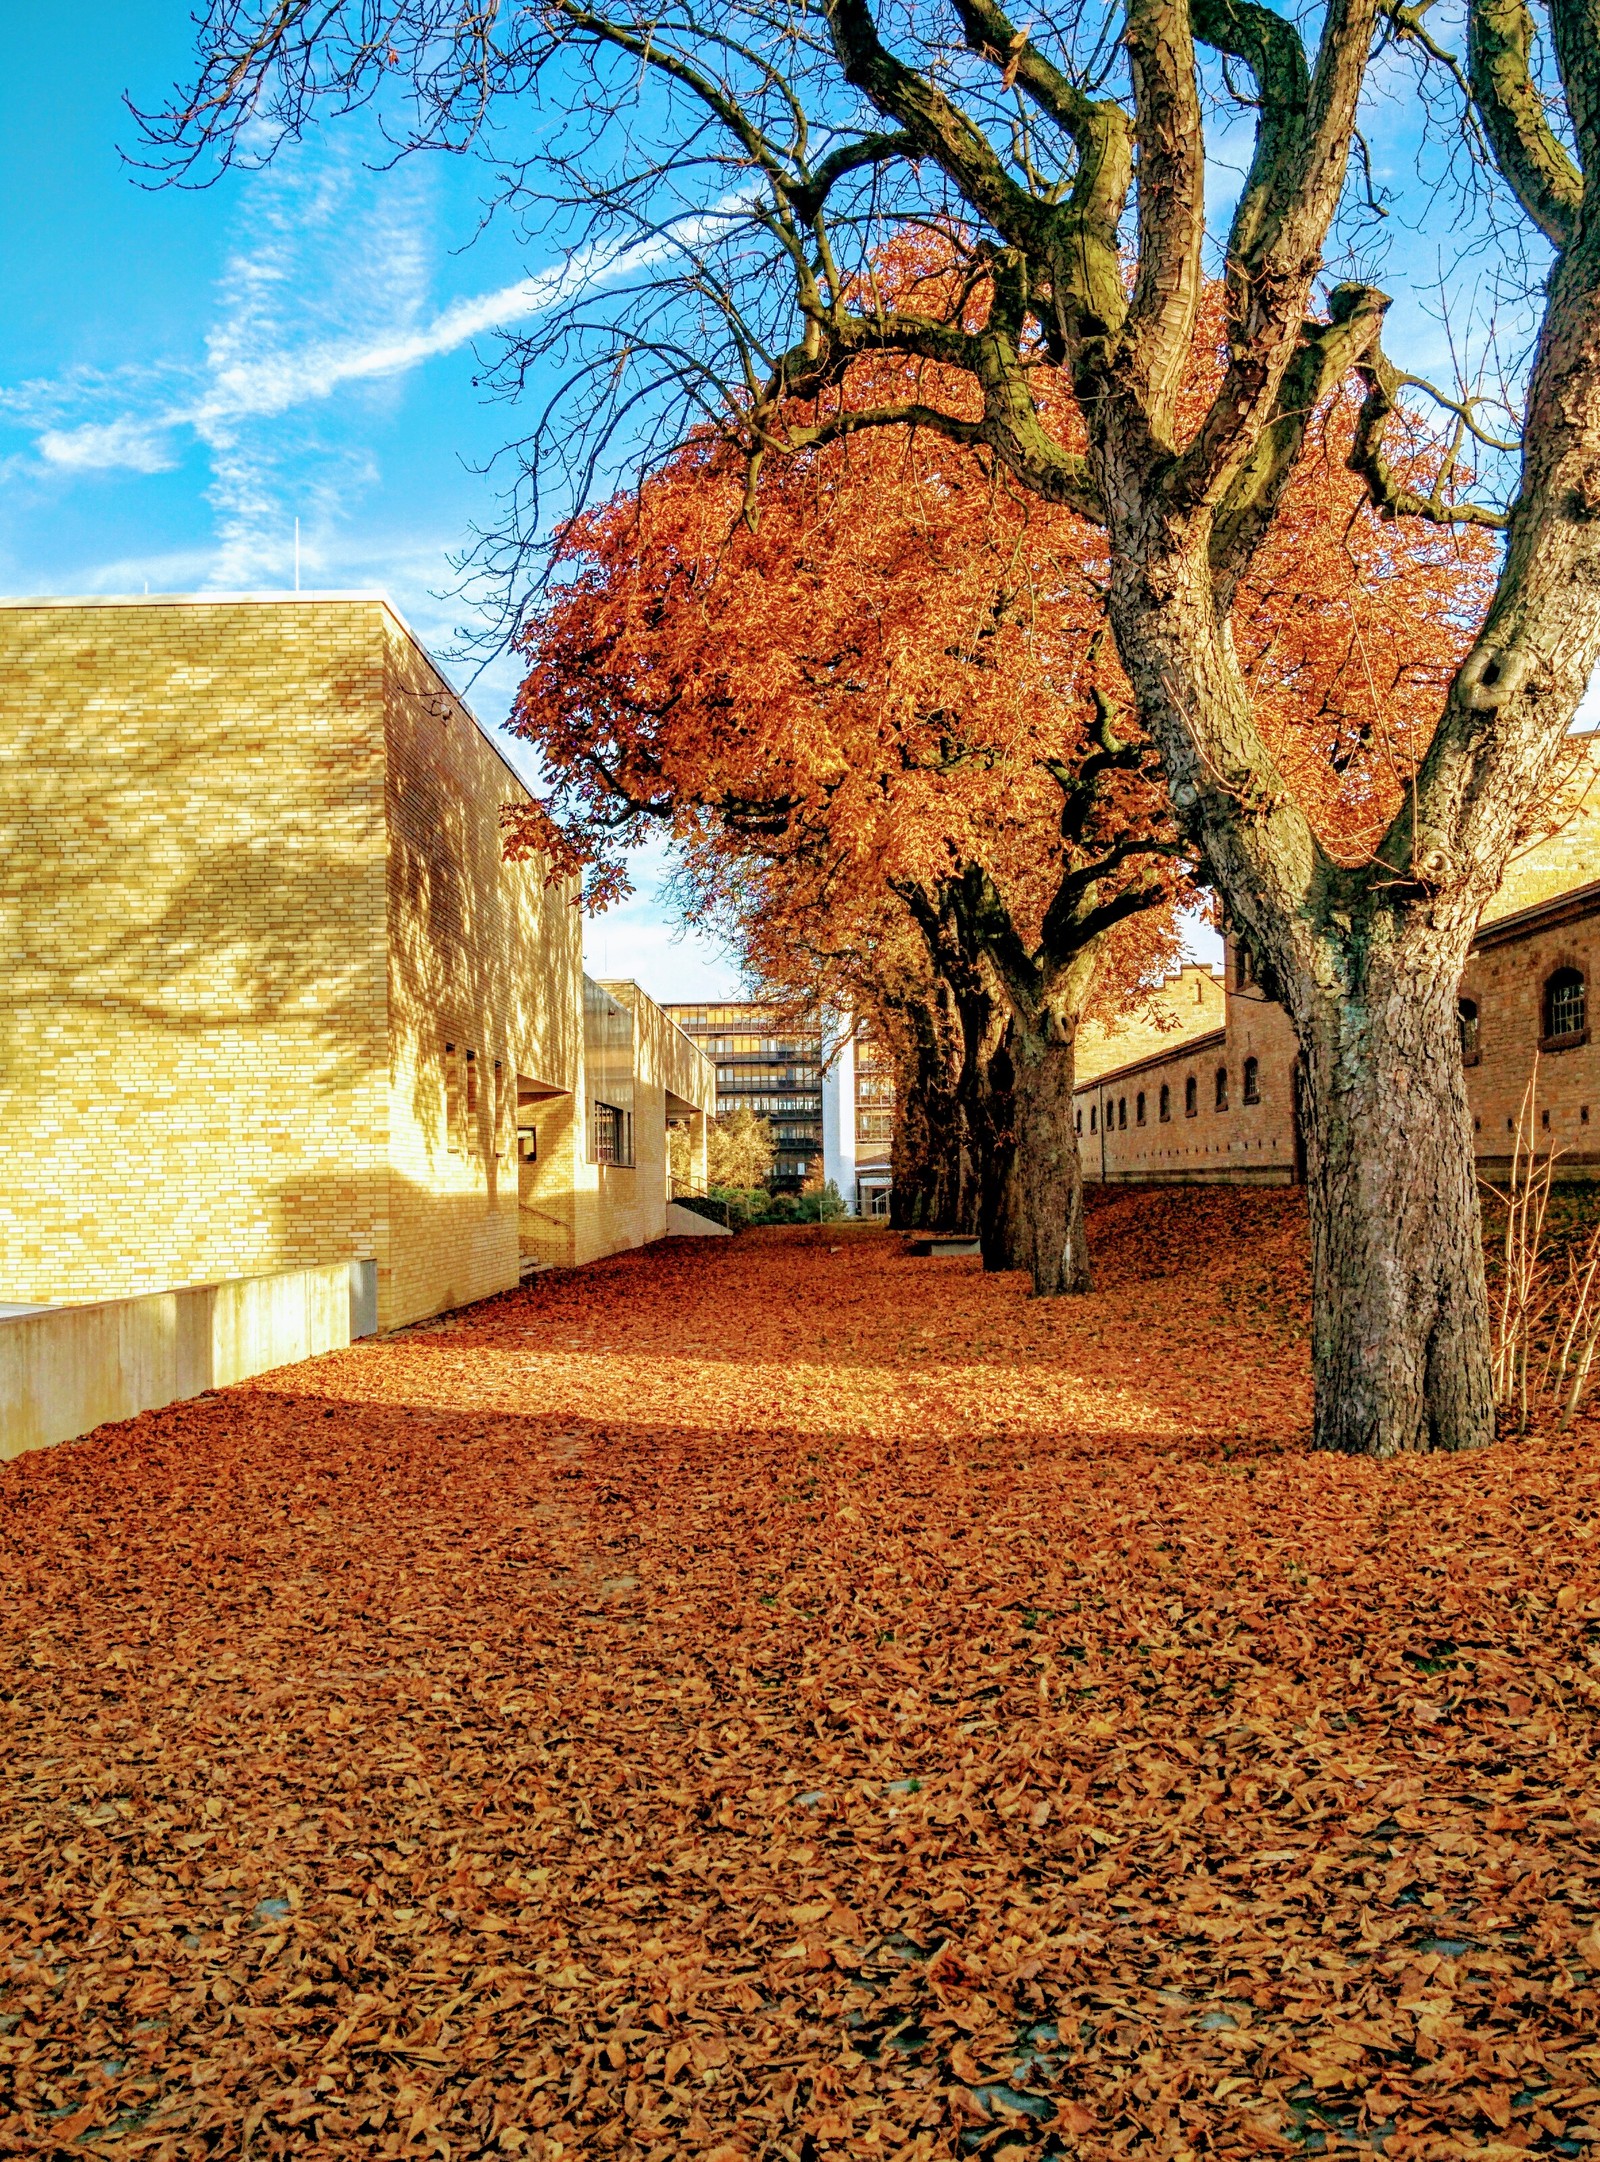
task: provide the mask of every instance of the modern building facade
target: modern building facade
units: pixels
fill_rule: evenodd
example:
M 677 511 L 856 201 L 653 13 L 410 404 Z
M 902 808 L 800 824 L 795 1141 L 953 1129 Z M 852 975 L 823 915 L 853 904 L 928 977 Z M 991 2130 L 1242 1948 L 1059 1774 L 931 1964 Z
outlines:
M 579 1262 L 665 1233 L 667 1110 L 693 1124 L 702 1158 L 715 1069 L 634 986 L 585 986 L 574 891 L 501 854 L 500 809 L 527 792 L 386 599 L 350 594 L 0 603 L 0 1121 L 0 1300 L 51 1305 L 159 1291 L 347 1260 L 375 1263 L 378 1327 L 389 1328 L 512 1286 L 530 1262 Z
M 859 1024 L 842 1035 L 824 1080 L 824 1176 L 833 1182 L 853 1215 L 887 1220 L 892 1192 L 892 1149 L 895 1097 L 893 1067 L 887 1049 L 866 1024 Z
M 1108 1030 L 1081 1052 L 1074 1115 L 1086 1180 L 1289 1184 L 1303 1177 L 1293 1086 L 1295 1046 L 1289 1019 L 1258 982 L 1247 945 L 1229 937 L 1221 976 L 1188 967 L 1161 993 L 1159 1021 L 1122 1032 Z M 1537 1147 L 1558 1153 L 1558 1177 L 1600 1179 L 1600 1047 L 1591 1040 L 1591 1004 L 1600 985 L 1600 801 L 1593 789 L 1556 835 L 1518 858 L 1485 917 L 1463 973 L 1459 998 L 1461 1049 L 1480 1171 L 1493 1181 L 1506 1173 L 1525 1090 L 1538 1060 Z
M 820 1020 L 795 1024 L 781 1018 L 772 1008 L 751 1001 L 668 1005 L 666 1014 L 716 1065 L 716 1114 L 722 1118 L 742 1108 L 770 1121 L 775 1147 L 773 1185 L 796 1189 L 817 1172 L 823 1157 L 823 1032 Z
M 757 1001 L 670 1005 L 665 1011 L 717 1064 L 717 1114 L 722 1117 L 744 1106 L 772 1123 L 775 1146 L 773 1186 L 794 1189 L 817 1175 L 833 1182 L 851 1214 L 887 1217 L 892 1179 L 890 1166 L 894 1113 L 893 1069 L 887 1052 L 867 1027 L 809 1018 L 798 1026 Z

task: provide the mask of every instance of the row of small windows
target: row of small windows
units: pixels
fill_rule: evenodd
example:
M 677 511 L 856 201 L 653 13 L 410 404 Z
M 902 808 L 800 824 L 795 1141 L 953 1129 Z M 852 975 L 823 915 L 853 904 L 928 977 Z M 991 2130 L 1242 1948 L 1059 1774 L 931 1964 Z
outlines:
M 1564 966 L 1548 977 L 1542 993 L 1542 1049 L 1565 1049 L 1587 1041 L 1586 984 L 1582 971 Z M 1462 1055 L 1468 1065 L 1479 1062 L 1479 1011 L 1476 1001 L 1463 996 L 1458 1003 L 1458 1022 Z M 1260 1102 L 1259 1061 L 1253 1056 L 1243 1061 L 1241 1098 L 1246 1105 Z M 1104 1105 L 1106 1130 L 1126 1130 L 1129 1124 L 1129 1099 L 1123 1095 Z M 1214 1109 L 1220 1112 L 1229 1110 L 1229 1069 L 1219 1066 L 1214 1075 Z M 1191 1073 L 1184 1082 L 1184 1112 L 1189 1118 L 1199 1115 L 1199 1079 Z M 1163 1082 L 1157 1096 L 1157 1121 L 1167 1123 L 1172 1117 L 1172 1086 Z M 1142 1090 L 1133 1096 L 1133 1125 L 1140 1128 L 1148 1123 L 1148 1093 Z M 1253 975 L 1245 948 L 1239 949 L 1241 984 Z M 1088 1131 L 1098 1131 L 1099 1105 L 1089 1105 Z M 1076 1113 L 1076 1131 L 1081 1135 L 1085 1129 L 1082 1109 Z
M 1242 1099 L 1245 1104 L 1260 1103 L 1259 1061 L 1252 1055 L 1244 1061 L 1242 1072 Z M 1128 1098 L 1119 1096 L 1114 1105 L 1107 1101 L 1105 1107 L 1105 1128 L 1123 1130 L 1128 1127 Z M 1219 1066 L 1214 1075 L 1214 1110 L 1224 1112 L 1230 1108 L 1228 1068 Z M 1197 1116 L 1199 1107 L 1199 1078 L 1191 1073 L 1184 1082 L 1184 1112 L 1187 1117 Z M 1170 1122 L 1173 1114 L 1171 1085 L 1162 1083 L 1157 1098 L 1157 1117 L 1159 1122 Z M 1148 1124 L 1148 1094 L 1141 1089 L 1133 1098 L 1135 1127 Z M 1098 1105 L 1089 1106 L 1089 1132 L 1098 1131 Z M 1083 1133 L 1083 1114 L 1080 1108 L 1076 1115 L 1076 1131 Z
M 1541 1046 L 1546 1049 L 1568 1048 L 1587 1041 L 1586 984 L 1582 971 L 1568 966 L 1554 972 L 1543 987 Z M 1479 1058 L 1479 1011 L 1476 1001 L 1463 996 L 1458 1003 L 1458 1025 L 1464 1062 L 1475 1065 Z M 1242 1100 L 1246 1105 L 1260 1102 L 1259 1061 L 1253 1056 L 1245 1059 L 1242 1071 Z M 1129 1099 L 1125 1095 L 1105 1104 L 1106 1129 L 1126 1130 L 1129 1124 Z M 1220 1112 L 1229 1110 L 1229 1076 L 1227 1067 L 1220 1067 L 1214 1072 L 1214 1109 Z M 1189 1118 L 1198 1115 L 1199 1079 L 1191 1073 L 1184 1082 L 1184 1112 Z M 1172 1085 L 1163 1083 L 1158 1092 L 1158 1122 L 1169 1122 L 1172 1117 Z M 1141 1090 L 1133 1098 L 1134 1126 L 1141 1127 L 1148 1123 L 1148 1093 Z M 1089 1105 L 1089 1133 L 1098 1131 L 1098 1104 Z M 1080 1135 L 1085 1128 L 1081 1108 L 1076 1115 L 1076 1130 Z

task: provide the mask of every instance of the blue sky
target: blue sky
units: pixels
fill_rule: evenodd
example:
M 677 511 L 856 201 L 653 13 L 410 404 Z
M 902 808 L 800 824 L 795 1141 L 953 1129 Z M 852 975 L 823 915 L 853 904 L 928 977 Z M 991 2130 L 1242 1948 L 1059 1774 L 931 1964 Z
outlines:
M 434 649 L 449 647 L 461 610 L 448 599 L 451 557 L 494 512 L 495 478 L 482 470 L 514 427 L 512 415 L 473 386 L 497 327 L 527 320 L 563 264 L 528 252 L 502 223 L 483 224 L 478 170 L 438 157 L 375 170 L 375 133 L 360 118 L 326 128 L 258 174 L 232 174 L 208 190 L 146 190 L 118 152 L 134 138 L 122 95 L 153 104 L 189 67 L 188 11 L 171 0 L 83 0 L 65 37 L 53 9 L 0 9 L 0 63 L 9 92 L 0 174 L 10 215 L 0 226 L 0 276 L 8 302 L 0 345 L 0 589 L 10 594 L 284 588 L 293 582 L 294 520 L 301 520 L 302 582 L 309 588 L 384 588 Z M 737 987 L 734 969 L 712 946 L 683 937 L 656 895 L 660 861 L 643 859 L 636 900 L 590 927 L 589 958 L 606 974 L 632 973 L 662 997 L 726 996 Z M 1438 353 L 1440 333 L 1419 309 L 1438 264 L 1430 247 L 1407 237 L 1391 344 L 1403 362 Z M 504 713 L 511 679 L 504 668 L 479 679 L 471 695 L 491 724 Z M 1404 157 L 1410 121 L 1396 99 L 1377 150 Z
M 386 589 L 429 645 L 447 648 L 462 612 L 449 601 L 450 558 L 492 513 L 495 481 L 480 470 L 509 433 L 510 416 L 473 387 L 496 327 L 525 319 L 562 265 L 528 257 L 499 226 L 482 232 L 478 174 L 458 161 L 414 160 L 389 173 L 372 169 L 374 134 L 361 121 L 325 131 L 260 174 L 229 176 L 209 190 L 146 190 L 117 152 L 133 140 L 122 94 L 153 103 L 188 64 L 187 10 L 166 0 L 85 0 L 66 39 L 51 9 L 0 9 L 0 66 L 10 90 L 0 180 L 11 214 L 0 226 L 0 271 L 8 301 L 0 342 L 0 590 L 9 594 L 269 589 L 291 586 L 297 516 L 305 587 Z M 635 900 L 589 927 L 590 961 L 667 997 L 729 996 L 737 974 L 715 947 L 684 937 L 654 895 L 662 865 L 644 857 Z M 504 668 L 479 680 L 472 701 L 492 724 L 505 712 L 510 678 Z

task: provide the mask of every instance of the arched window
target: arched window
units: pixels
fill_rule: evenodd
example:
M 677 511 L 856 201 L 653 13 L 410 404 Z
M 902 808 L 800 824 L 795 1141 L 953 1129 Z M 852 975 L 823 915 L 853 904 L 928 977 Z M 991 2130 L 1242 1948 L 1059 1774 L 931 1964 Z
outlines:
M 1097 1129 L 1097 1107 L 1091 1104 L 1090 1113 L 1090 1131 L 1092 1135 Z
M 1125 1130 L 1127 1125 L 1127 1102 L 1125 1097 L 1118 1100 L 1118 1117 L 1117 1121 L 1119 1130 Z
M 1083 1115 L 1080 1107 L 1075 1114 L 1075 1132 L 1081 1136 L 1083 1129 Z
M 1215 1081 L 1215 1109 L 1220 1112 L 1229 1109 L 1228 1090 L 1228 1074 L 1225 1066 L 1216 1070 Z
M 1242 1097 L 1245 1104 L 1257 1104 L 1260 1100 L 1258 1059 L 1252 1056 L 1245 1059 L 1243 1069 Z
M 1469 1066 L 1475 1065 L 1480 1062 L 1479 1033 L 1479 1015 L 1476 1001 L 1462 996 L 1458 1001 L 1458 1027 L 1463 1064 Z
M 1191 1074 L 1185 1080 L 1185 1116 L 1193 1117 L 1197 1115 L 1197 1102 L 1198 1096 L 1197 1077 Z
M 1135 1116 L 1137 1125 L 1143 1127 L 1146 1123 L 1146 1096 L 1144 1091 L 1139 1091 L 1136 1097 Z
M 1567 966 L 1556 971 L 1547 980 L 1544 991 L 1544 1047 L 1553 1049 L 1570 1047 L 1587 1039 L 1585 981 L 1581 971 Z
M 1171 1094 L 1170 1085 L 1163 1083 L 1160 1088 L 1159 1097 L 1158 1115 L 1161 1122 L 1170 1122 L 1171 1116 Z
M 1253 980 L 1253 961 L 1248 945 L 1241 941 L 1236 944 L 1235 955 L 1235 974 L 1236 988 L 1242 990 Z

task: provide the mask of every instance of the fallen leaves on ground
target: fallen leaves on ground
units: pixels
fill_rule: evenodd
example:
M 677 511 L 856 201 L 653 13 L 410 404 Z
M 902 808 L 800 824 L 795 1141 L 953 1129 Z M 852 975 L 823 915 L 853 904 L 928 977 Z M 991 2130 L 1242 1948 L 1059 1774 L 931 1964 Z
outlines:
M 1301 1214 L 1292 1194 L 1117 1192 L 1094 1209 L 1101 1288 L 1086 1301 L 1039 1302 L 970 1262 L 915 1260 L 888 1234 L 832 1228 L 669 1243 L 14 1463 L 0 1471 L 0 2151 L 19 2154 L 786 2158 L 1024 2154 L 1251 2156 L 1364 2147 L 1402 2158 L 1585 2152 L 1600 2144 L 1600 1801 L 1593 1776 L 1600 1626 L 1597 1435 L 1375 1467 L 1309 1454 Z

